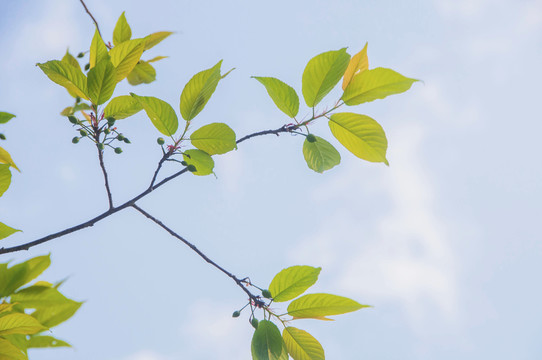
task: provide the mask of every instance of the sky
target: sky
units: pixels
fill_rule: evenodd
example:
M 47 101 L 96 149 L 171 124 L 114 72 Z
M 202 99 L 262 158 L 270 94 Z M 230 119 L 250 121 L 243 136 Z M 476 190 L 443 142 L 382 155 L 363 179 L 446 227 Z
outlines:
M 319 281 L 310 291 L 340 294 L 374 307 L 337 317 L 335 322 L 300 321 L 297 326 L 311 332 L 323 345 L 328 359 L 538 359 L 542 357 L 542 288 L 538 284 L 542 266 L 542 148 L 539 109 L 542 54 L 542 1 L 458 0 L 422 1 L 214 1 L 198 2 L 156 0 L 152 2 L 87 0 L 87 4 L 109 41 L 118 16 L 124 11 L 135 37 L 166 29 L 176 33 L 150 51 L 150 56 L 165 55 L 170 57 L 156 64 L 157 82 L 133 88 L 122 82 L 114 95 L 134 93 L 162 98 L 178 110 L 179 94 L 191 76 L 223 59 L 223 69 L 236 68 L 221 84 L 195 123 L 227 122 L 239 136 L 289 123 L 252 75 L 277 77 L 301 92 L 301 76 L 307 60 L 322 52 L 346 47 L 356 54 L 368 41 L 369 67 L 387 67 L 419 80 L 408 92 L 347 109 L 379 120 L 387 133 L 389 166 L 360 161 L 334 141 L 324 121 L 314 125 L 312 132 L 329 140 L 341 153 L 341 165 L 323 174 L 313 173 L 302 160 L 302 136 L 261 137 L 241 144 L 238 150 L 215 158 L 215 177 L 183 176 L 143 199 L 139 204 L 230 271 L 265 287 L 279 270 L 292 265 L 323 266 Z M 251 328 L 246 317 L 231 319 L 231 313 L 245 304 L 245 296 L 233 282 L 135 211 L 125 210 L 89 228 L 20 253 L 3 255 L 0 262 L 19 261 L 51 252 L 53 265 L 40 277 L 51 282 L 69 277 L 62 290 L 67 296 L 86 303 L 71 320 L 54 329 L 53 336 L 69 341 L 74 348 L 31 351 L 31 360 L 97 360 L 250 359 Z M 74 130 L 59 112 L 72 101 L 64 89 L 49 81 L 34 64 L 62 57 L 68 46 L 73 53 L 87 50 L 95 27 L 77 0 L 1 1 L 0 12 L 0 110 L 18 115 L 1 130 L 9 139 L 3 143 L 21 170 L 0 202 L 0 220 L 25 231 L 2 241 L 2 247 L 30 241 L 89 219 L 107 209 L 107 200 L 95 152 L 89 141 L 73 145 Z M 147 186 L 161 153 L 155 139 L 160 135 L 142 113 L 118 125 L 132 142 L 121 155 L 105 154 L 116 205 L 132 197 Z M 321 104 L 328 107 L 341 95 L 336 89 Z M 174 173 L 175 166 L 168 166 L 163 173 Z

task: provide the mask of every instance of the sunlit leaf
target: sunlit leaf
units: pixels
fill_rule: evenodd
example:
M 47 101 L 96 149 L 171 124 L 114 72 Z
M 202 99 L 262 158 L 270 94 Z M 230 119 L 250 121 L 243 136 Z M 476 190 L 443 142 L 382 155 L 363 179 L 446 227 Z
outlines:
M 303 152 L 305 160 L 309 168 L 319 173 L 321 173 L 332 168 L 340 163 L 341 158 L 339 152 L 328 142 L 322 138 L 314 135 L 314 141 L 310 142 L 308 136 L 303 143 Z
M 10 155 L 6 150 L 1 147 L 0 148 L 0 164 L 8 164 L 20 172 L 20 171 L 12 159 Z
M 386 156 L 387 146 L 387 139 L 383 128 L 374 120 L 368 116 L 352 113 L 337 113 L 330 116 L 329 126 L 333 134 L 341 144 L 356 156 L 362 159 L 372 162 L 382 162 L 389 166 Z
M 15 229 L 11 227 L 4 224 L 5 223 L 0 222 L 0 240 L 1 240 L 17 232 L 19 232 L 22 230 Z M 2 277 L 0 273 L 0 275 L 0 280 Z M 0 287 L 1 289 L 1 284 Z
M 6 303 L 0 303 L 0 313 L 7 312 L 11 311 L 13 307 L 14 304 Z
M 37 348 L 58 347 L 71 347 L 70 344 L 62 340 L 57 339 L 51 336 L 36 335 L 29 338 L 27 345 L 28 348 Z
M 89 96 L 93 103 L 97 105 L 101 105 L 110 99 L 115 89 L 117 81 L 116 80 L 116 70 L 110 60 L 106 58 L 100 61 L 96 66 L 88 71 L 87 87 Z
M 11 295 L 17 289 L 31 281 L 41 274 L 50 264 L 50 256 L 48 255 L 32 258 L 22 263 L 21 263 L 8 268 L 6 264 L 0 264 L 0 297 Z M 18 302 L 11 297 L 12 302 Z
M 0 360 L 28 360 L 28 358 L 24 352 L 24 351 L 20 349 L 14 345 L 9 341 L 0 337 Z
M 45 308 L 41 308 L 35 311 L 32 315 L 34 317 L 41 323 L 45 326 L 50 327 L 56 326 L 72 317 L 82 304 L 79 302 L 71 301 L 65 304 Z
M 60 114 L 60 115 L 65 116 L 73 115 L 74 113 L 74 108 L 72 107 L 67 107 L 65 108 L 64 108 Z
M 108 50 L 106 46 L 97 29 L 96 29 L 91 43 L 90 50 L 89 60 L 90 68 L 93 68 L 97 63 L 106 58 L 109 58 Z
M 196 167 L 196 171 L 192 174 L 202 176 L 208 175 L 213 173 L 214 161 L 211 156 L 204 151 L 197 149 L 186 150 L 183 154 L 183 158 L 187 165 L 193 165 Z
M 67 50 L 64 56 L 61 60 L 63 62 L 71 65 L 79 69 L 81 69 L 80 65 L 78 61 L 74 56 L 70 54 L 68 50 Z
M 349 84 L 353 76 L 367 70 L 369 65 L 367 53 L 367 49 L 368 43 L 366 43 L 363 49 L 358 53 L 352 57 L 347 68 L 343 77 L 342 89 L 345 90 Z
M 275 324 L 267 320 L 263 320 L 259 322 L 257 330 L 254 333 L 251 344 L 252 360 L 287 360 L 288 358 L 287 350 L 279 330 Z
M 124 42 L 116 46 L 110 51 L 111 61 L 116 68 L 117 74 L 117 82 L 122 80 L 131 72 L 138 62 L 143 52 L 144 46 L 144 40 L 140 39 L 132 39 Z
M 227 125 L 223 123 L 214 123 L 203 126 L 192 133 L 190 137 L 192 145 L 210 155 L 223 154 L 236 148 L 236 136 L 234 131 Z
M 153 33 L 144 38 L 145 42 L 145 45 L 144 50 L 147 50 L 153 47 L 162 41 L 169 36 L 173 34 L 173 32 L 166 31 L 163 31 L 159 32 Z
M 339 81 L 343 75 L 348 65 L 350 59 L 350 55 L 346 53 L 346 48 L 338 50 L 326 52 L 316 56 L 309 61 L 303 73 L 302 80 L 302 92 L 307 106 L 312 107 L 316 106 L 335 86 Z
M 185 86 L 180 97 L 180 111 L 183 118 L 188 121 L 194 118 L 204 107 L 215 90 L 220 79 L 220 69 L 222 61 L 221 59 L 216 65 L 209 69 L 200 72 L 193 76 Z
M 319 342 L 311 335 L 306 331 L 292 327 L 285 327 L 282 334 L 287 350 L 291 357 L 295 360 L 325 360 L 325 355 L 324 350 Z
M 116 46 L 128 40 L 130 40 L 132 34 L 131 29 L 128 23 L 125 16 L 125 12 L 123 12 L 119 18 L 114 29 L 113 36 L 113 44 Z
M 15 117 L 15 115 L 5 112 L 0 112 L 0 124 L 2 124 L 6 123 L 10 120 Z
M 357 105 L 378 99 L 382 99 L 390 95 L 402 93 L 410 89 L 411 85 L 418 80 L 405 77 L 402 75 L 390 69 L 384 68 L 376 68 L 371 70 L 367 70 L 354 76 L 343 94 L 342 99 L 346 105 Z
M 78 111 L 85 110 L 91 110 L 91 107 L 86 103 L 81 102 L 73 107 L 73 111 L 74 113 Z
M 156 62 L 166 58 L 168 58 L 168 56 L 157 56 L 149 60 L 146 61 L 149 63 Z
M 131 93 L 131 96 L 137 99 L 158 131 L 165 135 L 170 136 L 176 132 L 178 127 L 178 119 L 172 107 L 166 102 L 154 97 L 147 97 L 141 96 Z
M 269 95 L 277 107 L 287 115 L 292 118 L 296 116 L 298 112 L 299 108 L 299 99 L 297 94 L 293 88 L 278 79 L 271 77 L 262 77 L 252 76 L 257 80 L 264 85 Z
M 269 290 L 271 293 L 272 297 L 275 302 L 281 302 L 290 300 L 303 293 L 317 281 L 321 269 L 320 267 L 302 266 L 298 265 L 289 267 L 282 270 L 274 277 L 269 286 Z
M 144 83 L 148 84 L 156 80 L 156 72 L 153 66 L 147 62 L 140 60 L 138 64 L 134 68 L 127 77 L 127 81 L 132 85 L 138 85 Z
M 104 116 L 107 118 L 112 117 L 117 120 L 126 118 L 135 114 L 144 109 L 143 107 L 137 99 L 133 97 L 128 95 L 114 97 L 107 105 L 104 110 Z
M 49 79 L 65 88 L 70 92 L 84 99 L 88 100 L 86 79 L 85 75 L 81 71 L 81 70 L 69 64 L 57 60 L 53 60 L 42 64 L 37 64 L 40 68 L 49 78 Z
M 370 307 L 367 305 L 363 305 L 351 299 L 344 297 L 335 295 L 319 293 L 320 294 L 312 294 L 304 295 L 290 303 L 288 307 L 288 314 L 295 318 L 311 318 L 324 320 L 326 316 L 342 314 L 358 310 L 365 307 Z
M 0 336 L 12 334 L 34 334 L 42 331 L 46 329 L 43 325 L 38 322 L 35 318 L 27 314 L 21 313 L 13 313 L 15 314 L 10 314 L 0 317 Z
M 0 164 L 0 198 L 9 187 L 11 183 L 11 171 L 9 170 L 10 166 L 9 164 Z

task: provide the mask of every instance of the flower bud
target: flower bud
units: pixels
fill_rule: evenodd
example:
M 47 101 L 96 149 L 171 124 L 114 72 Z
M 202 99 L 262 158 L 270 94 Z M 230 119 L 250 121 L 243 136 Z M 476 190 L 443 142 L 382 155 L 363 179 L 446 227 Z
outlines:
M 241 313 L 239 312 L 241 311 L 234 311 L 232 315 L 233 318 L 235 318 L 239 317 Z
M 120 133 L 117 137 L 117 139 L 120 141 L 122 141 L 126 138 L 121 134 Z
M 256 330 L 258 327 L 259 322 L 258 319 L 254 318 L 253 318 L 252 317 L 251 324 Z
M 120 154 L 122 153 L 122 149 L 119 147 L 115 148 L 114 150 L 116 154 Z
M 161 137 L 160 136 L 157 140 L 157 142 L 159 145 L 163 145 L 165 142 L 165 140 Z
M 84 68 L 85 71 L 88 71 L 90 69 L 90 65 L 91 64 L 87 63 Z
M 127 138 L 125 138 L 123 139 L 124 143 L 130 144 L 131 143 L 129 139 Z
M 181 161 L 181 163 L 183 166 L 187 166 L 188 165 L 186 161 Z
M 2 133 L 0 133 L 0 139 L 2 140 L 6 140 L 6 136 Z
M 84 57 L 84 53 L 82 52 L 81 52 L 76 56 L 79 58 L 80 58 Z
M 78 123 L 78 119 L 75 116 L 71 115 L 69 116 L 68 117 L 68 118 L 70 122 L 70 123 L 74 124 L 74 125 Z
M 268 299 L 271 299 L 272 297 L 271 292 L 269 290 L 265 289 L 263 290 L 262 291 L 262 296 Z
M 106 135 L 110 134 L 111 130 L 110 132 L 110 129 L 106 128 L 105 127 L 104 132 Z
M 187 166 L 188 171 L 193 172 L 197 171 L 196 167 L 192 164 L 191 164 Z
M 73 145 L 74 144 L 77 144 L 78 143 L 80 139 L 78 137 L 74 137 L 72 140 Z
M 317 141 L 316 137 L 314 137 L 316 136 L 312 134 L 308 134 L 306 138 L 308 142 L 313 143 Z
M 86 130 L 82 129 L 79 131 L 79 132 L 82 137 L 84 137 L 88 136 L 88 134 Z
M 97 146 L 100 151 L 103 151 L 104 149 L 104 144 L 102 143 L 98 143 Z

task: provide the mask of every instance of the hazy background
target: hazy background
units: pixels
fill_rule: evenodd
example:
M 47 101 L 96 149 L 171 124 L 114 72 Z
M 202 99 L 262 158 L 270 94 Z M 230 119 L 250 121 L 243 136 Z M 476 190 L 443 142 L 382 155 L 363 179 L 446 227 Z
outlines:
M 195 126 L 226 121 L 240 137 L 251 132 L 278 127 L 288 121 L 251 75 L 276 76 L 301 91 L 301 74 L 308 59 L 322 52 L 347 46 L 353 55 L 368 41 L 370 67 L 389 67 L 407 76 L 423 80 L 406 93 L 345 110 L 370 115 L 383 125 L 388 135 L 390 167 L 360 161 L 337 144 L 342 154 L 342 165 L 320 176 L 307 168 L 301 152 L 302 136 L 261 137 L 239 145 L 238 151 L 215 157 L 217 177 L 182 176 L 141 201 L 140 205 L 194 243 L 216 261 L 239 276 L 250 276 L 255 283 L 266 286 L 276 272 L 289 265 L 304 264 L 323 267 L 318 285 L 311 289 L 349 296 L 375 307 L 338 317 L 336 322 L 301 321 L 297 326 L 309 330 L 324 346 L 328 359 L 534 359 L 542 358 L 541 259 L 542 182 L 540 101 L 542 77 L 542 1 L 441 0 L 437 1 L 121 1 L 87 0 L 108 41 L 118 17 L 124 9 L 135 38 L 163 29 L 177 32 L 144 56 L 166 55 L 170 57 L 156 64 L 158 82 L 133 88 L 123 83 L 115 94 L 153 95 L 170 102 L 177 111 L 180 92 L 192 75 L 224 59 L 223 69 L 238 68 L 220 84 L 204 111 L 193 122 Z M 21 253 L 3 255 L 0 261 L 17 261 L 52 252 L 53 266 L 41 277 L 53 281 L 70 276 L 62 291 L 74 299 L 87 301 L 74 318 L 51 334 L 72 343 L 75 349 L 38 350 L 31 353 L 32 360 L 97 360 L 250 359 L 251 328 L 245 316 L 232 320 L 231 313 L 243 305 L 246 297 L 234 283 L 137 212 L 128 209 L 90 228 Z M 77 0 L 21 1 L 3 0 L 0 5 L 0 110 L 18 115 L 2 129 L 9 141 L 2 142 L 22 170 L 0 202 L 0 220 L 25 231 L 1 242 L 3 247 L 29 241 L 89 219 L 106 209 L 107 202 L 95 151 L 88 140 L 72 146 L 75 130 L 57 113 L 72 102 L 65 90 L 49 81 L 34 63 L 61 58 L 69 45 L 72 54 L 87 50 L 95 27 Z M 128 199 L 146 187 L 161 153 L 155 141 L 159 135 L 143 113 L 118 123 L 121 131 L 132 140 L 121 155 L 105 153 L 116 204 Z M 332 139 L 324 121 L 313 127 L 315 134 Z M 320 106 L 331 105 L 340 93 L 334 91 Z

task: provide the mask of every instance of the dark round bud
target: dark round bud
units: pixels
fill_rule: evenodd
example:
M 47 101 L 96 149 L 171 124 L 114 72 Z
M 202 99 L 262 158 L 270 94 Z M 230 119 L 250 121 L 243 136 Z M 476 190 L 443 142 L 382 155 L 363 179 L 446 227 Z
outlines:
M 80 58 L 84 57 L 84 53 L 82 52 L 81 52 L 76 56 L 79 58 Z
M 256 330 L 258 327 L 259 322 L 258 319 L 254 318 L 253 318 L 252 317 L 251 324 Z
M 79 132 L 82 137 L 84 137 L 88 136 L 88 134 L 86 130 L 82 129 L 79 131 Z
M 239 312 L 241 311 L 234 311 L 232 315 L 233 318 L 235 318 L 239 317 L 241 313 Z
M 87 63 L 84 68 L 86 72 L 87 71 L 90 69 L 90 65 L 91 64 Z
M 121 134 L 120 133 L 117 137 L 117 139 L 120 141 L 122 141 L 126 138 Z
M 122 149 L 119 147 L 115 148 L 114 150 L 116 154 L 120 154 L 122 153 Z
M 127 138 L 125 138 L 123 139 L 124 143 L 130 144 L 131 143 L 129 139 Z
M 74 137 L 72 140 L 73 145 L 74 144 L 77 144 L 78 143 L 80 139 L 78 137 Z
M 106 128 L 105 130 L 104 128 L 104 132 L 106 135 L 110 134 L 111 130 L 110 132 L 110 129 Z
M 78 123 L 78 119 L 75 116 L 71 115 L 69 116 L 68 117 L 68 118 L 70 122 L 71 123 L 73 124 L 77 124 Z
M 306 136 L 308 142 L 313 143 L 317 141 L 316 136 L 312 134 L 308 134 L 307 137 Z
M 159 145 L 163 145 L 165 142 L 165 140 L 161 137 L 160 136 L 157 140 L 157 142 Z
M 187 166 L 188 171 L 193 172 L 197 171 L 196 167 L 192 164 L 191 164 Z
M 181 161 L 181 163 L 183 166 L 187 166 L 188 165 L 186 161 Z
M 269 290 L 265 289 L 263 290 L 262 291 L 262 296 L 268 299 L 271 299 L 272 297 L 271 292 Z
M 81 102 L 81 98 L 77 96 L 75 101 L 77 105 L 78 104 Z
M 97 146 L 99 150 L 103 151 L 105 147 L 103 143 L 98 143 Z
M 6 136 L 2 133 L 0 133 L 0 139 L 2 140 L 6 140 Z

